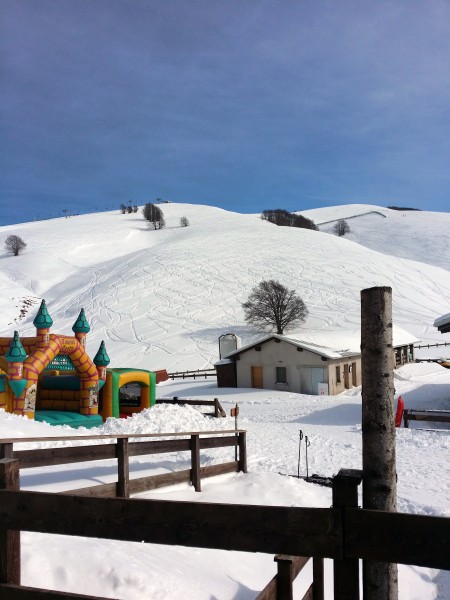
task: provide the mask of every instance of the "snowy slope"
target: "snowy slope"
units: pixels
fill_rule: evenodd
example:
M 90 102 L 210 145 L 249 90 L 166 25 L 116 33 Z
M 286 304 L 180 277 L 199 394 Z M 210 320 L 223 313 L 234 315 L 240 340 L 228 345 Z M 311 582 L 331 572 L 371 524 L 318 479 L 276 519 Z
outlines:
M 318 336 L 351 336 L 354 345 L 360 322 L 360 289 L 377 285 L 390 285 L 393 289 L 395 323 L 423 341 L 442 340 L 433 325 L 435 318 L 448 311 L 450 292 L 450 275 L 447 270 L 422 262 L 398 258 L 373 250 L 351 240 L 320 232 L 278 227 L 263 221 L 256 215 L 243 215 L 205 206 L 177 204 L 162 205 L 168 227 L 158 231 L 149 231 L 140 214 L 102 213 L 0 228 L 0 241 L 10 233 L 18 234 L 28 243 L 27 249 L 18 257 L 2 255 L 0 334 L 9 335 L 13 327 L 18 328 L 21 335 L 32 334 L 35 304 L 24 319 L 18 319 L 23 297 L 36 303 L 41 296 L 47 300 L 55 331 L 69 332 L 80 307 L 85 308 L 92 330 L 88 337 L 88 347 L 93 353 L 104 338 L 113 365 L 173 370 L 207 367 L 218 358 L 218 336 L 232 330 L 242 337 L 244 342 L 251 342 L 259 333 L 245 324 L 241 305 L 254 285 L 263 279 L 274 278 L 297 290 L 310 310 L 308 320 L 296 335 L 312 341 Z M 427 247 L 430 233 L 427 224 L 416 246 Z M 390 245 L 383 228 L 377 230 L 384 250 Z M 186 216 L 192 225 L 183 229 L 179 226 L 180 216 Z M 417 213 L 428 223 L 431 213 Z
M 0 335 L 9 335 L 14 327 L 23 335 L 34 334 L 32 322 L 41 298 L 46 298 L 56 331 L 68 334 L 81 306 L 85 308 L 91 327 L 87 346 L 93 353 L 104 338 L 114 366 L 180 369 L 208 366 L 218 358 L 217 338 L 223 333 L 234 330 L 246 344 L 261 334 L 245 325 L 240 305 L 254 285 L 264 278 L 276 278 L 299 292 L 309 308 L 309 319 L 295 335 L 311 342 L 350 348 L 359 345 L 360 289 L 374 285 L 389 285 L 393 287 L 395 324 L 427 342 L 448 340 L 433 327 L 434 318 L 449 312 L 450 282 L 448 255 L 450 214 L 400 213 L 366 205 L 335 207 L 302 213 L 318 222 L 330 220 L 365 213 L 349 222 L 353 233 L 342 239 L 328 233 L 276 227 L 259 219 L 258 215 L 241 215 L 206 206 L 171 204 L 162 206 L 168 226 L 162 231 L 149 231 L 139 214 L 102 213 L 0 228 L 0 248 L 8 234 L 19 234 L 29 245 L 19 257 L 0 255 Z M 228 415 L 237 400 L 241 407 L 240 426 L 248 430 L 249 474 L 224 476 L 204 481 L 200 495 L 183 485 L 145 494 L 150 498 L 302 506 L 330 506 L 330 491 L 285 475 L 297 473 L 299 429 L 310 437 L 309 470 L 332 477 L 340 468 L 361 468 L 361 391 L 359 387 L 337 397 L 320 397 L 261 390 L 218 389 L 213 381 L 159 385 L 158 397 L 219 398 Z M 23 584 L 126 599 L 191 600 L 251 600 L 276 572 L 272 556 L 72 538 L 26 533 L 22 535 Z M 413 422 L 411 430 L 397 430 L 398 507 L 401 511 L 450 516 L 450 482 L 447 463 L 450 446 L 449 431 L 419 431 Z M 233 419 L 209 420 L 190 407 L 159 406 L 127 420 L 109 420 L 97 433 L 140 433 L 231 428 Z M 450 370 L 432 364 L 406 365 L 395 372 L 395 386 L 409 407 L 449 409 Z M 108 461 L 99 467 L 91 463 L 25 471 L 21 477 L 23 488 L 36 490 L 64 490 L 114 479 L 115 465 Z M 400 565 L 400 600 L 429 600 L 450 597 L 450 573 Z M 0 412 L 0 438 L 75 434 L 68 427 L 51 427 Z M 139 474 L 175 469 L 182 458 L 166 454 L 162 465 L 159 456 L 144 464 L 143 456 L 132 459 Z M 230 460 L 229 449 L 202 452 L 203 465 L 218 459 Z M 309 584 L 308 573 L 299 581 L 296 596 L 301 597 Z M 331 590 L 332 572 L 327 560 L 326 587 Z M 192 225 L 183 229 L 178 224 L 181 216 L 186 216 Z M 300 472 L 305 473 L 304 452 Z

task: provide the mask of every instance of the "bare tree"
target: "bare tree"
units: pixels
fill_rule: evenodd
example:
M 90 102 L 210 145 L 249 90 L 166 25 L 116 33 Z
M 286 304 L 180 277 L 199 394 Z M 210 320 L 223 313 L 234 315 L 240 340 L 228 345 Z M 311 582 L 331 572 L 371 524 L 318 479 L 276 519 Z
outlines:
M 180 218 L 180 226 L 185 227 L 189 226 L 190 223 L 189 222 L 187 218 L 183 216 L 183 217 Z
M 142 210 L 144 217 L 154 229 L 162 229 L 165 225 L 165 221 L 163 213 L 161 209 L 157 206 L 151 203 L 146 203 Z
M 344 236 L 345 234 L 350 232 L 350 228 L 347 222 L 343 219 L 339 219 L 335 224 L 333 227 L 333 232 L 339 236 Z
M 304 322 L 308 313 L 306 306 L 303 301 L 294 290 L 290 290 L 279 282 L 272 280 L 267 280 L 254 287 L 246 302 L 242 304 L 245 314 L 246 321 L 258 327 L 267 327 L 276 328 L 276 333 L 282 335 L 285 329 L 294 327 Z
M 24 249 L 27 245 L 22 238 L 16 235 L 11 235 L 6 238 L 5 242 L 5 246 L 6 250 L 16 256 Z
M 120 206 L 120 210 L 122 214 L 125 214 L 127 210 L 127 208 L 125 204 L 121 203 Z

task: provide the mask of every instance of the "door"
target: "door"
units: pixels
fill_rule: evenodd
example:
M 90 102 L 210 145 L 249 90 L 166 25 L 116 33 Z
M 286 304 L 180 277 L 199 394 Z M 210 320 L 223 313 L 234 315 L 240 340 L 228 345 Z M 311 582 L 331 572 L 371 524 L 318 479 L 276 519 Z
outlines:
M 356 362 L 353 362 L 352 365 L 352 384 L 355 388 L 358 384 L 357 383 L 357 381 Z
M 344 366 L 344 383 L 345 389 L 349 389 L 349 366 L 350 365 L 346 364 Z
M 263 367 L 253 367 L 252 365 L 251 370 L 251 384 L 252 388 L 258 388 L 262 389 L 263 387 Z
M 300 369 L 300 393 L 305 394 L 312 395 L 316 395 L 319 393 L 318 386 L 319 383 L 325 383 L 324 369 L 320 368 L 308 367 L 304 367 Z

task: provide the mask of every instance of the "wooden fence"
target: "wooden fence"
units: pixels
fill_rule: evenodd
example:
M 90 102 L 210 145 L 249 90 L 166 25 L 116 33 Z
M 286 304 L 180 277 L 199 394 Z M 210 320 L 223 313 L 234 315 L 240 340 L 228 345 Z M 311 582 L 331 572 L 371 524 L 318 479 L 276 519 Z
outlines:
M 220 417 L 226 417 L 226 413 L 217 397 L 212 400 L 183 399 L 176 397 L 171 398 L 173 399 L 156 399 L 156 404 L 173 404 L 177 405 L 202 406 L 209 406 L 213 408 L 214 413 L 205 413 L 209 416 Z
M 195 380 L 196 379 L 206 379 L 209 377 L 216 377 L 217 375 L 216 371 L 213 367 L 209 369 L 190 370 L 178 372 L 168 373 L 168 377 L 173 380 L 176 379 L 187 379 L 191 378 Z
M 424 421 L 431 422 L 450 423 L 450 411 L 441 410 L 426 410 L 411 409 L 407 410 L 404 410 L 403 415 L 404 427 L 408 429 L 410 421 Z
M 225 430 L 219 431 L 124 435 L 106 435 L 36 438 L 0 439 L 0 459 L 18 459 L 21 469 L 81 462 L 117 459 L 117 483 L 108 483 L 67 491 L 67 494 L 103 497 L 116 497 L 128 498 L 133 494 L 183 482 L 191 482 L 196 491 L 201 491 L 201 479 L 230 472 L 247 472 L 246 432 L 242 430 Z M 189 469 L 149 476 L 130 480 L 129 458 L 133 456 L 151 455 L 183 451 L 189 452 L 191 464 Z M 14 443 L 25 442 L 110 440 L 116 440 L 109 444 L 101 444 L 29 450 L 14 450 Z M 201 467 L 200 449 L 223 448 L 232 446 L 235 450 L 235 461 Z M 149 441 L 149 438 L 170 438 Z M 130 442 L 130 438 L 141 441 Z
M 333 479 L 333 506 L 329 508 L 309 508 L 238 505 L 118 498 L 109 498 L 25 491 L 19 490 L 19 459 L 3 458 L 0 462 L 0 597 L 5 600 L 89 598 L 77 594 L 27 588 L 20 585 L 20 531 L 27 531 L 191 547 L 212 548 L 248 552 L 259 552 L 300 557 L 331 558 L 334 562 L 334 600 L 359 600 L 359 559 L 384 562 L 408 564 L 450 570 L 450 518 L 358 509 L 358 486 L 361 480 L 361 472 L 343 470 Z M 277 578 L 275 595 L 266 595 L 265 599 L 292 600 L 293 567 L 280 568 Z M 316 581 L 308 598 L 319 598 L 320 582 Z M 317 578 L 324 577 L 316 567 Z

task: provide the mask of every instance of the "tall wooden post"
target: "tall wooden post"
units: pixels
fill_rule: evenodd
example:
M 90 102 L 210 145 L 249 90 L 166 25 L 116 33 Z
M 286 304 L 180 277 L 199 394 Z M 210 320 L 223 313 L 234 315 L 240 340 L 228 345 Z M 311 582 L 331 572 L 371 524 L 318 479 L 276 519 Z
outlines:
M 396 453 L 393 370 L 394 366 L 394 352 L 392 342 L 392 289 L 388 287 L 376 287 L 361 290 L 361 343 L 362 365 L 362 443 L 363 465 L 363 508 L 387 511 L 396 511 Z M 397 564 L 363 561 L 363 600 L 397 600 L 398 596 Z

